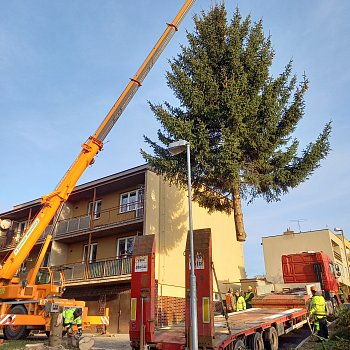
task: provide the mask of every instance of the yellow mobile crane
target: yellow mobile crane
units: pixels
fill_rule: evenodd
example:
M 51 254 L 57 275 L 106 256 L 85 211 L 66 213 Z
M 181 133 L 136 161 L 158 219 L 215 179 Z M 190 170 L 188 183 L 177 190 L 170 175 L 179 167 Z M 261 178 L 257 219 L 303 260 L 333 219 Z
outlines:
M 90 324 L 94 323 L 94 316 L 88 317 L 84 302 L 64 299 L 57 299 L 63 294 L 64 280 L 62 272 L 60 272 L 59 284 L 53 277 L 54 271 L 47 267 L 40 267 L 52 238 L 52 233 L 47 235 L 35 265 L 22 282 L 15 274 L 56 214 L 57 221 L 59 212 L 69 197 L 79 179 L 87 167 L 92 164 L 97 153 L 102 150 L 104 140 L 136 92 L 177 29 L 179 24 L 188 12 L 195 0 L 187 0 L 173 21 L 167 24 L 166 29 L 134 77 L 130 81 L 97 130 L 82 146 L 82 150 L 53 192 L 42 197 L 42 208 L 33 220 L 17 245 L 4 263 L 0 271 L 0 299 L 1 303 L 0 316 L 0 326 L 4 326 L 4 334 L 6 339 L 16 339 L 25 338 L 29 333 L 31 329 L 49 329 L 49 321 L 45 304 L 49 301 L 59 303 L 64 306 L 80 306 L 85 308 L 83 315 L 83 322 Z M 45 281 L 39 281 L 38 277 L 38 273 L 48 276 Z

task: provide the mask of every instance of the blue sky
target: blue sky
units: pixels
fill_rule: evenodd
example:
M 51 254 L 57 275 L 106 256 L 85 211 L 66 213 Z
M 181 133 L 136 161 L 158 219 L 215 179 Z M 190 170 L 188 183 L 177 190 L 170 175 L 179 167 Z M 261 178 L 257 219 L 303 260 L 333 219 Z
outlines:
M 80 146 L 97 128 L 128 82 L 135 73 L 165 28 L 165 22 L 171 22 L 182 5 L 183 0 L 141 0 L 131 1 L 63 0 L 54 2 L 43 0 L 16 0 L 0 2 L 0 118 L 2 146 L 0 180 L 0 213 L 9 210 L 15 205 L 37 198 L 52 191 L 80 151 Z M 331 140 L 332 152 L 310 179 L 282 198 L 280 202 L 271 204 L 258 200 L 249 206 L 243 205 L 248 240 L 245 244 L 246 269 L 250 276 L 264 273 L 261 237 L 279 234 L 288 228 L 305 231 L 326 228 L 341 227 L 349 239 L 350 190 L 348 184 L 349 165 L 350 125 L 348 116 L 349 88 L 350 23 L 347 17 L 350 12 L 350 2 L 346 0 L 310 0 L 306 1 L 250 0 L 230 1 L 226 5 L 230 18 L 237 4 L 245 17 L 250 12 L 254 21 L 263 18 L 265 33 L 270 33 L 276 54 L 271 73 L 277 76 L 291 57 L 294 61 L 294 72 L 300 77 L 305 71 L 310 81 L 306 102 L 305 116 L 295 134 L 304 146 L 317 137 L 326 122 L 333 120 L 333 129 Z M 149 108 L 147 102 L 175 101 L 172 92 L 166 87 L 165 73 L 168 68 L 168 61 L 178 53 L 180 44 L 186 44 L 185 30 L 193 30 L 192 15 L 202 10 L 208 11 L 213 0 L 197 0 L 191 11 L 126 110 L 107 138 L 104 149 L 98 156 L 94 165 L 87 170 L 81 179 L 82 183 L 145 163 L 138 150 L 145 147 L 142 134 L 155 138 L 159 126 Z

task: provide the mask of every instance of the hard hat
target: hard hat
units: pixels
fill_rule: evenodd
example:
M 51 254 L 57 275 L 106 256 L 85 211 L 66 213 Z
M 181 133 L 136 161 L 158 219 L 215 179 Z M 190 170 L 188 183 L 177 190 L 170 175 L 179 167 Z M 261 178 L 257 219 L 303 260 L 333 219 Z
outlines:
M 311 292 L 316 292 L 317 290 L 318 289 L 314 286 L 311 286 L 310 288 Z
M 252 290 L 252 286 L 248 286 L 248 291 L 251 291 Z

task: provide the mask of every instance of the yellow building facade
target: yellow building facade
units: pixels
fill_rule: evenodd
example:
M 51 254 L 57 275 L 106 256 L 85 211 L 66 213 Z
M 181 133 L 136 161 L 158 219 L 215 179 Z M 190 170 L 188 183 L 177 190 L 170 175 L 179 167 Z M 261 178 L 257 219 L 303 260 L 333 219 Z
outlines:
M 157 323 L 162 325 L 181 321 L 184 312 L 185 282 L 185 263 L 184 254 L 189 226 L 188 219 L 188 200 L 187 193 L 166 182 L 148 166 L 144 165 L 102 178 L 76 187 L 59 215 L 57 224 L 53 227 L 49 226 L 28 257 L 26 264 L 28 269 L 35 264 L 35 259 L 45 236 L 51 229 L 55 235 L 45 261 L 46 265 L 64 269 L 66 284 L 65 296 L 86 301 L 92 314 L 103 313 L 106 307 L 110 308 L 110 325 L 106 331 L 113 333 L 123 333 L 128 332 L 130 309 L 131 259 L 135 236 L 154 234 L 156 238 Z M 237 242 L 233 215 L 218 213 L 210 214 L 193 202 L 193 229 L 210 228 L 212 233 L 213 257 L 216 273 L 223 293 L 226 287 L 245 277 L 243 250 L 242 242 Z M 40 200 L 35 200 L 18 206 L 7 212 L 0 214 L 0 219 L 10 220 L 12 224 L 9 230 L 0 232 L 0 257 L 4 257 L 14 247 L 40 208 Z M 216 285 L 213 290 L 218 290 Z

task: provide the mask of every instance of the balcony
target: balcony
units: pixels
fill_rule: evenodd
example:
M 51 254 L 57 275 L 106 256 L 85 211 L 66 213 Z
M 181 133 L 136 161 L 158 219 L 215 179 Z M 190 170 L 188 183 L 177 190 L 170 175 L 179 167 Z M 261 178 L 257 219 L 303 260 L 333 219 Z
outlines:
M 85 231 L 118 226 L 135 222 L 143 218 L 144 212 L 143 201 L 130 203 L 127 207 L 125 206 L 119 206 L 104 210 L 94 214 L 94 218 L 92 220 L 91 215 L 84 215 L 58 221 L 56 226 L 53 232 L 53 236 L 60 238 L 69 237 L 70 235 Z M 14 249 L 22 237 L 25 231 L 15 230 L 9 230 L 6 236 L 0 239 L 0 250 Z M 39 242 L 45 238 L 47 234 L 52 232 L 53 225 L 48 225 L 38 241 Z
M 25 232 L 26 231 L 14 230 L 8 230 L 5 238 L 4 236 L 2 240 L 0 243 L 0 250 L 14 249 L 16 247 L 20 240 L 23 236 Z M 38 242 L 40 242 L 45 239 L 45 238 L 49 232 L 50 233 L 52 229 L 52 225 L 48 225 L 47 227 L 39 239 Z
M 65 220 L 59 220 L 57 226 L 56 230 L 55 235 L 59 237 L 80 231 L 97 229 L 99 228 L 129 223 L 143 218 L 144 213 L 143 202 L 134 202 L 131 210 L 126 211 L 124 206 L 119 206 L 104 210 L 93 214 L 93 218 L 89 215 L 80 216 L 72 218 Z
M 69 264 L 64 264 L 63 266 L 66 283 L 67 286 L 89 283 L 93 281 L 96 282 L 101 282 L 105 281 L 114 280 L 119 277 L 130 277 L 132 264 L 132 260 L 131 256 L 125 256 L 116 258 L 97 260 L 89 263 L 81 262 Z M 56 268 L 63 268 L 57 266 Z

